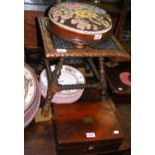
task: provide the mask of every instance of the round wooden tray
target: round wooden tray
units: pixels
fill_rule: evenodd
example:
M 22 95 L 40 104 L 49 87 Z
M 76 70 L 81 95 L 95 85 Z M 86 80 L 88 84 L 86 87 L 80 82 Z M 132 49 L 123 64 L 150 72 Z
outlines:
M 70 2 L 67 2 L 63 3 L 57 4 L 52 7 L 49 12 L 49 18 L 48 22 L 46 26 L 48 25 L 48 27 L 52 33 L 67 41 L 74 43 L 78 48 L 83 48 L 85 44 L 86 45 L 98 43 L 98 42 L 103 41 L 109 38 L 111 34 L 112 25 L 112 21 L 110 17 L 106 12 L 106 11 L 97 7 L 89 5 L 84 3 Z

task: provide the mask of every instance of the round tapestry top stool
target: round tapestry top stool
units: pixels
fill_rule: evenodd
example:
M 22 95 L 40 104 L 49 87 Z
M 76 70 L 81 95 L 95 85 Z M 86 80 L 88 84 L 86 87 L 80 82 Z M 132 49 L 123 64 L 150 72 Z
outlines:
M 49 19 L 48 24 L 52 32 L 53 33 L 61 38 L 65 40 L 73 43 L 79 48 L 83 48 L 83 45 L 95 44 L 96 43 L 107 39 L 111 35 L 112 23 L 111 17 L 107 14 L 105 10 L 88 4 L 75 2 L 63 2 L 65 3 L 60 3 L 53 6 L 50 10 L 48 16 L 49 14 Z

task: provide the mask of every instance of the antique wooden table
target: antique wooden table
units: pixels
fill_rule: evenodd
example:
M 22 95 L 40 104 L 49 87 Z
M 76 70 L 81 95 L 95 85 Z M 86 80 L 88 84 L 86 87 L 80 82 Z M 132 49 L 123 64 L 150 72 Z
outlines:
M 124 137 L 119 123 L 112 109 L 106 107 L 107 101 L 106 92 L 107 86 L 105 78 L 104 63 L 104 57 L 119 57 L 128 58 L 128 54 L 113 35 L 106 43 L 102 43 L 96 47 L 96 45 L 87 47 L 83 49 L 78 49 L 74 47 L 71 43 L 65 42 L 52 34 L 50 32 L 46 23 L 48 18 L 40 17 L 38 19 L 42 37 L 44 47 L 45 57 L 45 65 L 47 73 L 48 83 L 48 89 L 45 104 L 44 104 L 42 113 L 44 117 L 48 116 L 50 112 L 49 106 L 52 106 L 53 130 L 54 140 L 56 143 L 57 153 L 61 154 L 64 153 L 68 155 L 71 151 L 75 152 L 79 155 L 84 154 L 89 154 L 104 153 L 108 152 L 117 151 Z M 79 137 L 78 142 L 76 139 L 76 135 L 63 135 L 67 137 L 64 143 L 63 136 L 59 136 L 61 132 L 65 133 L 66 128 L 77 128 L 73 125 L 77 125 L 76 120 L 68 126 L 66 126 L 68 121 L 71 116 L 63 114 L 63 116 L 66 120 L 61 119 L 60 115 L 64 112 L 60 110 L 65 108 L 57 108 L 57 105 L 51 104 L 51 100 L 53 96 L 56 92 L 61 90 L 76 89 L 80 89 L 84 87 L 88 95 L 83 95 L 84 98 L 87 105 L 84 109 L 83 113 L 80 113 L 81 119 L 84 119 L 84 115 L 91 115 L 95 121 L 98 125 L 94 129 L 97 135 L 98 132 L 102 133 L 102 130 L 105 135 L 95 136 L 95 139 L 90 141 L 90 145 L 82 137 Z M 87 58 L 89 64 L 97 80 L 96 82 L 83 84 L 73 85 L 62 85 L 58 84 L 58 79 L 61 73 L 62 66 L 65 62 L 65 58 Z M 55 59 L 59 59 L 58 65 L 56 65 L 55 70 L 51 73 L 50 66 L 50 62 Z M 97 58 L 98 62 L 99 72 L 94 63 L 91 58 Z M 80 103 L 83 102 L 81 98 L 77 104 L 72 104 L 74 110 L 76 109 L 76 105 L 81 108 Z M 97 92 L 96 96 L 98 97 L 98 102 L 95 98 L 93 94 L 91 98 L 90 90 Z M 111 133 L 116 131 L 119 136 L 112 136 Z M 81 146 L 85 145 L 81 152 L 76 152 L 82 150 L 78 147 L 80 143 Z M 106 114 L 102 116 L 101 108 L 103 108 L 103 111 L 107 112 L 107 116 Z M 44 126 L 39 126 L 42 128 L 42 132 L 46 132 Z M 54 148 L 54 144 L 51 142 L 51 149 Z M 93 115 L 93 108 L 95 113 L 101 116 Z M 86 126 L 80 129 L 85 131 Z M 64 126 L 61 126 L 61 123 L 64 123 Z M 63 142 L 60 145 L 59 141 Z M 106 146 L 109 149 L 105 150 Z M 69 141 L 71 137 L 72 141 Z M 88 113 L 86 112 L 88 108 Z M 74 147 L 69 147 L 72 145 Z M 102 121 L 104 122 L 102 125 Z M 44 144 L 44 140 L 42 143 Z M 102 106 L 104 107 L 97 107 Z
M 96 45 L 92 46 L 87 46 L 86 48 L 82 49 L 75 48 L 75 46 L 58 38 L 51 33 L 49 28 L 47 24 L 48 20 L 48 18 L 43 17 L 39 17 L 38 19 L 42 37 L 44 48 L 45 56 L 46 58 L 45 63 L 47 71 L 47 75 L 49 83 L 48 85 L 48 89 L 46 102 L 44 107 L 44 111 L 49 109 L 51 99 L 54 93 L 61 90 L 67 89 L 92 88 L 97 88 L 101 90 L 101 98 L 105 100 L 106 89 L 107 87 L 105 78 L 104 63 L 104 57 L 115 57 L 128 58 L 129 56 L 126 51 L 123 47 L 117 40 L 113 35 L 105 44 L 105 42 L 100 44 L 96 47 Z M 90 65 L 93 72 L 98 80 L 98 82 L 92 84 L 74 85 L 59 85 L 58 82 L 58 77 L 59 77 L 61 73 L 60 71 L 63 64 L 65 60 L 65 58 L 88 58 L 88 62 Z M 59 58 L 59 62 L 54 72 L 52 73 L 50 69 L 49 59 L 50 60 L 57 59 L 55 58 Z M 91 58 L 92 58 L 94 57 L 98 58 L 99 66 L 99 72 L 96 68 Z

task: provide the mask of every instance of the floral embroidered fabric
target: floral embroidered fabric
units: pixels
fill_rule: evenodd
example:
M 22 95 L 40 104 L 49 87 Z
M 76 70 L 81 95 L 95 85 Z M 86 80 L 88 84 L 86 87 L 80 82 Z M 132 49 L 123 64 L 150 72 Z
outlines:
M 100 8 L 90 5 L 84 3 L 72 2 L 63 2 L 65 3 L 61 3 L 57 4 L 50 9 L 49 13 L 49 17 L 52 22 L 61 27 L 69 30 L 81 33 L 85 33 L 86 32 L 88 34 L 92 32 L 99 32 L 103 33 L 108 31 L 111 29 L 112 25 L 112 21 L 110 17 L 106 12 L 106 11 Z

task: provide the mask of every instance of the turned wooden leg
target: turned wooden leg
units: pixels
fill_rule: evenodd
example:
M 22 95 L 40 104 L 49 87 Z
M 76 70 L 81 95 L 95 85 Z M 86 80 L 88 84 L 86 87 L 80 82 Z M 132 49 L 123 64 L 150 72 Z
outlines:
M 46 101 L 43 107 L 42 114 L 45 118 L 46 117 L 48 116 L 50 111 L 51 101 L 54 95 L 57 91 L 60 91 L 60 88 L 58 84 L 58 79 L 61 73 L 62 63 L 63 65 L 64 59 L 65 58 L 60 58 L 60 60 L 58 64 L 55 68 L 54 72 L 51 72 L 49 61 L 46 59 L 45 58 L 45 63 L 47 75 L 48 83 L 48 88 L 47 92 Z M 52 105 L 52 112 L 53 110 L 53 103 Z M 54 113 L 53 114 L 54 116 Z
M 61 72 L 62 66 L 65 60 L 65 58 L 60 58 L 59 63 L 57 64 L 53 73 L 54 78 L 53 79 L 57 81 L 59 77 L 61 74 Z
M 107 98 L 107 85 L 105 77 L 104 62 L 104 58 L 99 58 L 99 72 L 100 76 L 101 88 L 101 101 L 105 101 Z
M 48 91 L 47 90 L 47 94 L 45 103 L 42 110 L 42 116 L 44 117 L 48 117 L 50 114 L 50 110 L 51 100 L 53 96 L 53 94 L 52 94 Z M 50 88 L 47 89 L 50 90 Z
M 48 60 L 46 58 L 45 60 L 46 74 L 47 75 L 48 87 L 47 91 L 46 100 L 42 110 L 42 113 L 43 117 L 47 117 L 49 115 L 49 111 L 50 107 L 49 109 L 51 102 L 51 100 L 53 96 L 50 92 L 50 88 L 51 84 L 49 83 L 51 83 L 53 79 L 53 75 L 50 68 L 50 64 Z

